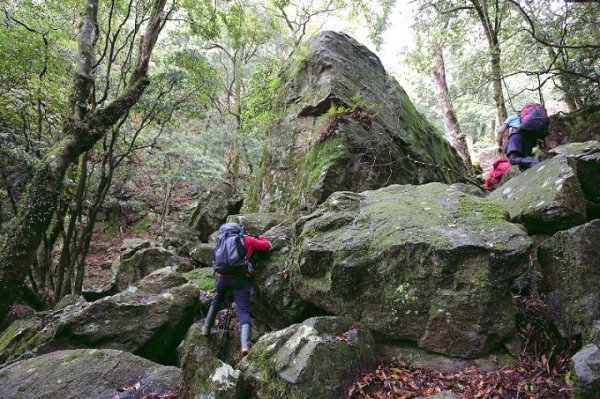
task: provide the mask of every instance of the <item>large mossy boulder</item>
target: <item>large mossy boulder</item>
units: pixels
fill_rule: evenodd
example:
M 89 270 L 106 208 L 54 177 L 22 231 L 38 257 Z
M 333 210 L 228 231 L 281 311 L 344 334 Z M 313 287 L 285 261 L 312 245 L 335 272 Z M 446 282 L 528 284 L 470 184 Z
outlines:
M 373 367 L 376 361 L 374 353 L 374 339 L 367 329 L 355 327 L 350 320 L 338 317 L 315 317 L 282 330 L 263 335 L 254 346 L 248 355 L 238 365 L 245 379 L 252 388 L 254 397 L 266 399 L 285 398 L 295 399 L 302 398 L 333 398 L 340 397 L 344 389 L 360 371 Z
M 109 398 L 132 399 L 175 397 L 179 389 L 181 378 L 181 370 L 171 366 L 163 366 L 126 352 L 106 349 L 80 349 L 54 352 L 30 359 L 19 361 L 0 369 L 0 399 L 52 399 Z
M 544 287 L 548 290 L 546 297 L 550 314 L 554 323 L 564 337 L 575 337 L 585 333 L 593 327 L 594 321 L 600 319 L 600 218 L 584 225 L 559 232 L 549 239 L 543 242 L 538 250 L 538 259 L 542 268 Z
M 468 172 L 455 150 L 415 108 L 405 92 L 393 78 L 387 74 L 376 55 L 347 35 L 326 31 L 316 36 L 292 58 L 296 59 L 283 73 L 276 93 L 274 111 L 283 115 L 271 132 L 257 177 L 245 200 L 245 212 L 263 211 L 284 213 L 313 210 L 335 191 L 360 191 L 382 187 L 392 183 L 419 184 L 433 181 L 456 182 Z
M 495 201 L 508 211 L 512 222 L 523 224 L 530 234 L 549 234 L 585 223 L 587 217 L 585 199 L 576 172 L 566 156 L 557 156 L 539 164 L 514 177 L 490 194 L 489 198 Z
M 490 194 L 490 198 L 502 205 L 509 213 L 512 221 L 523 224 L 530 234 L 550 234 L 582 224 L 591 219 L 600 216 L 600 161 L 600 141 L 590 141 L 583 143 L 574 143 L 555 148 L 550 151 L 543 162 L 514 177 Z
M 120 256 L 113 264 L 111 270 L 112 274 L 111 283 L 114 285 L 117 292 L 125 290 L 130 285 L 140 280 L 155 271 L 167 267 L 171 267 L 176 269 L 182 265 L 180 258 L 170 251 L 164 248 L 159 243 L 149 240 L 134 239 L 125 241 L 122 246 Z
M 451 356 L 474 357 L 482 355 L 511 336 L 514 331 L 514 310 L 511 300 L 511 283 L 525 270 L 531 241 L 522 228 L 507 221 L 507 215 L 500 206 L 488 200 L 464 193 L 458 187 L 435 183 L 419 186 L 395 185 L 382 189 L 360 193 L 341 192 L 333 194 L 316 212 L 302 219 L 297 225 L 300 232 L 298 254 L 291 271 L 292 285 L 302 298 L 334 314 L 351 318 L 388 337 L 416 341 L 422 348 Z
M 550 122 L 548 140 L 551 147 L 554 147 L 569 143 L 583 142 L 591 140 L 600 141 L 600 105 L 595 105 L 567 114 L 561 113 L 550 116 L 551 124 Z
M 183 376 L 182 386 L 179 398 L 184 399 L 198 399 L 203 398 L 226 399 L 244 398 L 244 386 L 240 371 L 215 357 L 216 348 L 209 348 L 206 344 L 210 341 L 200 334 L 199 325 L 194 324 L 188 332 L 181 346 L 180 365 Z
M 106 348 L 124 350 L 164 364 L 174 364 L 176 355 L 174 350 L 183 338 L 196 313 L 200 290 L 181 275 L 167 268 L 153 273 L 121 293 L 89 303 L 76 304 L 54 312 L 14 323 L 0 337 L 0 364 L 20 358 L 38 355 L 61 349 L 88 348 Z
M 205 189 L 200 193 L 198 203 L 189 221 L 189 225 L 197 231 L 200 239 L 204 242 L 208 241 L 209 236 L 215 231 L 225 222 L 228 215 L 239 213 L 243 203 L 243 199 L 237 192 L 234 186 L 227 182 L 223 181 L 214 181 Z
M 570 164 L 575 170 L 585 199 L 585 203 L 588 219 L 589 220 L 600 217 L 600 180 L 598 177 L 600 174 L 600 141 L 596 140 L 582 143 L 576 143 L 560 146 L 549 151 L 548 156 L 565 156 Z

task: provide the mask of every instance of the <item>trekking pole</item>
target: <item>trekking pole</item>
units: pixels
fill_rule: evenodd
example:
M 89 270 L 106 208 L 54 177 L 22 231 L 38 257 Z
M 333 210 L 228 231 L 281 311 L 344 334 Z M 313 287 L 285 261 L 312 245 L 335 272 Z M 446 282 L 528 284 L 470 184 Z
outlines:
M 231 300 L 227 309 L 225 319 L 225 323 L 223 331 L 219 345 L 219 352 L 217 357 L 221 360 L 224 361 L 227 354 L 230 337 L 230 327 L 232 316 L 233 304 L 233 300 Z

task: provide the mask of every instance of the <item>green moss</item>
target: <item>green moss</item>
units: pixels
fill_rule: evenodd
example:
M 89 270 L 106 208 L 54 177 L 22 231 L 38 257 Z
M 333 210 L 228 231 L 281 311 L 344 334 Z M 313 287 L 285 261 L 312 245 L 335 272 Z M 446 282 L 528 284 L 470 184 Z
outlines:
M 304 167 L 305 172 L 301 186 L 305 192 L 310 192 L 319 189 L 320 186 L 329 168 L 337 163 L 341 160 L 351 156 L 344 142 L 344 138 L 340 135 L 333 135 L 325 140 L 314 145 L 309 152 L 306 158 L 306 163 Z
M 85 354 L 83 351 L 78 351 L 76 352 L 71 354 L 65 357 L 63 360 L 64 363 L 71 362 L 80 358 Z
M 93 350 L 87 353 L 89 354 L 89 355 L 95 358 L 100 360 L 105 358 L 107 356 L 106 352 L 105 352 L 101 350 Z
M 506 220 L 506 214 L 504 208 L 498 204 L 488 201 L 480 201 L 462 195 L 458 202 L 458 216 L 462 223 L 473 223 L 494 224 Z
M 153 222 L 153 218 L 148 215 L 146 215 L 141 219 L 134 224 L 132 228 L 132 231 L 137 234 L 146 232 L 152 226 Z
M 119 232 L 117 224 L 111 224 L 106 227 L 102 234 L 104 237 L 115 237 L 118 233 Z
M 252 350 L 248 356 L 248 360 L 250 360 L 252 365 L 252 370 L 258 381 L 259 389 L 258 391 L 264 394 L 268 397 L 279 398 L 289 398 L 288 385 L 277 373 L 274 368 L 274 358 L 273 358 L 268 345 L 256 345 Z
M 194 284 L 201 290 L 206 291 L 213 291 L 215 288 L 215 279 L 213 270 L 210 268 L 198 268 L 184 274 L 187 279 Z
M 7 349 L 10 344 L 25 331 L 35 327 L 37 319 L 25 319 L 23 320 L 18 320 L 14 322 L 4 331 L 0 337 L 0 353 Z

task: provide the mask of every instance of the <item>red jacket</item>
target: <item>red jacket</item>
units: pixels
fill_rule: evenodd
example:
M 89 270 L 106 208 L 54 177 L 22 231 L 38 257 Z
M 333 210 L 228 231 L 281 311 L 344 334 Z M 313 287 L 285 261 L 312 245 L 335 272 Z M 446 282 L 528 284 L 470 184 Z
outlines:
M 511 165 L 508 159 L 504 158 L 500 158 L 493 163 L 493 168 L 488 173 L 485 180 L 485 184 L 486 188 L 490 189 L 494 189 L 499 186 L 502 176 L 510 169 Z
M 271 249 L 271 243 L 264 235 L 260 235 L 258 238 L 248 235 L 244 235 L 244 244 L 246 248 L 246 258 L 250 258 L 252 254 L 255 250 L 267 250 Z

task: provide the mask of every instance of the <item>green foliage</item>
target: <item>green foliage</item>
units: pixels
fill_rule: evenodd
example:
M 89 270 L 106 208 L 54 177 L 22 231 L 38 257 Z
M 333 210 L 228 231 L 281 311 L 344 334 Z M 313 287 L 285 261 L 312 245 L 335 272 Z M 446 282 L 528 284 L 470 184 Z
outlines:
M 343 106 L 344 105 L 337 105 L 333 102 L 325 115 L 327 118 L 334 117 L 338 115 L 346 113 L 351 111 L 351 108 Z
M 526 103 L 544 101 L 552 113 L 559 110 L 558 103 L 571 95 L 581 105 L 596 102 L 599 97 L 600 88 L 597 84 L 599 51 L 589 51 L 599 36 L 597 24 L 599 9 L 588 4 L 568 3 L 551 3 L 538 0 L 522 3 L 522 10 L 505 0 L 494 5 L 472 0 L 432 1 L 418 1 L 413 28 L 416 34 L 416 44 L 402 57 L 411 67 L 410 83 L 417 98 L 417 108 L 441 126 L 441 113 L 435 97 L 431 75 L 433 66 L 433 47 L 437 42 L 443 46 L 450 94 L 459 118 L 461 129 L 475 144 L 488 145 L 493 143 L 496 113 L 490 75 L 489 46 L 478 16 L 473 8 L 473 4 L 483 4 L 493 20 L 497 22 L 504 93 L 508 114 L 516 112 Z

